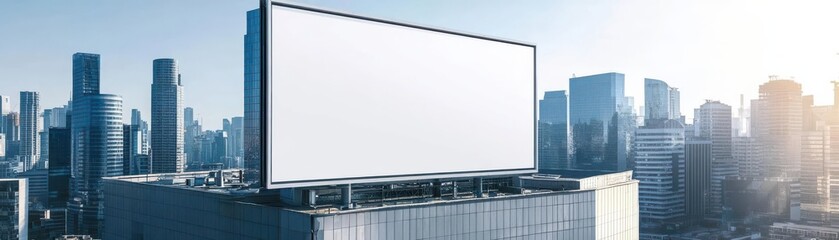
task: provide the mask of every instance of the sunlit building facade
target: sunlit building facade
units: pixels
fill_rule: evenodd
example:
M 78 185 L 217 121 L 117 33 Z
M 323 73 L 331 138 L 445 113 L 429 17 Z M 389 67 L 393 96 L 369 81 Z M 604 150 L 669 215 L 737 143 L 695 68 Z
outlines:
M 571 132 L 569 140 L 569 149 L 570 161 L 573 168 L 595 170 L 611 170 L 616 171 L 627 170 L 629 166 L 628 158 L 631 150 L 632 124 L 626 124 L 634 120 L 630 113 L 625 113 L 627 100 L 624 94 L 624 75 L 620 73 L 605 73 L 596 75 L 571 78 L 569 82 L 570 89 L 569 108 L 569 124 Z

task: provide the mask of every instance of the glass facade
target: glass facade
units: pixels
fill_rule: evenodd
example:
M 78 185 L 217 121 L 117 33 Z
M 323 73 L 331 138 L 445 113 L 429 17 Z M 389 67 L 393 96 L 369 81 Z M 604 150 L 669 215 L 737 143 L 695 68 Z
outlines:
M 152 164 L 152 173 L 162 173 L 183 172 L 185 164 L 184 144 L 183 105 L 183 88 L 178 68 L 177 61 L 173 59 L 155 59 L 153 62 L 153 73 L 151 115 L 151 126 L 150 141 Z
M 28 179 L 0 179 L 0 239 L 18 239 L 23 240 L 28 239 L 28 225 L 27 221 L 28 213 Z
M 77 234 L 88 234 L 98 238 L 103 216 L 103 194 L 102 177 L 123 175 L 123 121 L 122 100 L 121 96 L 105 94 L 83 96 L 73 101 L 73 108 L 71 124 L 72 128 L 71 195 L 68 204 L 68 216 L 67 221 L 68 233 Z
M 644 94 L 645 92 L 645 119 L 645 123 L 650 120 L 663 120 L 670 119 L 671 115 L 670 113 L 671 109 L 670 102 L 670 88 L 666 82 L 659 80 L 646 78 L 644 79 L 645 85 Z
M 76 99 L 82 96 L 99 94 L 100 88 L 99 89 L 100 79 L 100 54 L 84 53 L 76 53 L 72 56 L 73 60 L 73 99 Z
M 245 180 L 251 182 L 256 182 L 260 179 L 261 157 L 261 132 L 260 121 L 261 117 L 260 104 L 260 63 L 261 65 L 260 56 L 260 13 L 258 8 L 247 12 L 247 29 L 244 38 L 244 120 L 243 124 L 244 132 L 244 167 L 246 171 Z
M 567 145 L 568 141 L 567 122 L 567 96 L 565 91 L 550 91 L 545 93 L 544 99 L 539 101 L 539 109 L 538 162 L 539 169 L 550 169 L 554 170 L 571 168 L 568 160 L 568 154 Z
M 606 73 L 596 75 L 571 78 L 569 83 L 571 92 L 569 104 L 569 121 L 571 132 L 569 140 L 569 151 L 572 167 L 579 169 L 621 171 L 629 168 L 627 157 L 630 156 L 632 128 L 634 122 L 630 113 L 624 112 L 629 110 L 624 92 L 624 75 L 620 73 Z
M 686 185 L 685 201 L 686 207 L 686 215 L 689 223 L 699 223 L 708 215 L 710 215 L 709 208 L 710 203 L 709 199 L 711 180 L 711 147 L 712 145 L 710 141 L 687 141 L 685 147 L 686 177 L 685 181 Z

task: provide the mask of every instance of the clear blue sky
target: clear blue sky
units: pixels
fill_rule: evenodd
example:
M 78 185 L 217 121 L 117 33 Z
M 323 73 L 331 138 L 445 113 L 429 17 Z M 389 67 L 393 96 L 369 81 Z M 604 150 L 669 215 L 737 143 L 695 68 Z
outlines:
M 569 76 L 615 71 L 627 74 L 627 94 L 636 97 L 636 106 L 643 105 L 643 77 L 658 78 L 682 90 L 682 113 L 688 115 L 706 99 L 718 99 L 736 108 L 739 93 L 745 93 L 747 99 L 756 97 L 758 85 L 767 81 L 767 75 L 791 76 L 804 85 L 804 94 L 815 94 L 817 104 L 831 104 L 832 90 L 829 80 L 839 80 L 839 14 L 834 14 L 839 5 L 834 1 L 663 1 L 645 0 L 539 1 L 417 0 L 411 1 L 301 0 L 289 2 L 375 17 L 534 43 L 538 45 L 538 73 L 540 90 L 565 90 Z M 242 115 L 243 57 L 243 36 L 245 29 L 245 12 L 258 6 L 257 0 L 178 0 L 121 1 L 82 0 L 69 2 L 33 1 L 1 1 L 0 7 L 0 94 L 10 96 L 16 106 L 19 90 L 41 91 L 43 108 L 61 105 L 69 99 L 71 82 L 71 55 L 75 52 L 94 52 L 102 55 L 102 92 L 123 95 L 126 114 L 133 108 L 140 108 L 148 119 L 150 97 L 151 63 L 154 58 L 171 57 L 178 59 L 185 87 L 185 104 L 194 108 L 207 129 L 219 129 L 222 118 Z

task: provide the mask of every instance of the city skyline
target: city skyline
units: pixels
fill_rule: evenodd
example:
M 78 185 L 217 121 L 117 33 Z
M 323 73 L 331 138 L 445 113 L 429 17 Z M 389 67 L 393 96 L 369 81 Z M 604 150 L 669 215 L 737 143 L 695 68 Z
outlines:
M 626 74 L 626 95 L 635 97 L 635 107 L 644 102 L 643 78 L 665 79 L 672 85 L 691 90 L 682 91 L 681 109 L 690 109 L 712 98 L 735 107 L 740 93 L 748 99 L 757 99 L 756 87 L 769 75 L 792 76 L 804 85 L 803 93 L 815 95 L 815 105 L 831 104 L 829 81 L 839 79 L 838 33 L 818 29 L 830 29 L 830 22 L 839 22 L 839 17 L 829 12 L 832 2 L 811 2 L 807 4 L 762 1 L 691 3 L 659 2 L 655 4 L 640 4 L 636 2 L 588 1 L 584 3 L 539 1 L 506 6 L 500 2 L 478 5 L 468 1 L 452 3 L 440 1 L 363 4 L 373 2 L 289 1 L 295 3 L 375 17 L 535 43 L 540 46 L 538 66 L 539 97 L 546 91 L 568 90 L 568 78 L 607 72 L 620 72 Z M 222 119 L 242 115 L 243 92 L 230 90 L 243 88 L 243 37 L 245 33 L 245 12 L 257 7 L 257 1 L 236 1 L 220 6 L 183 1 L 135 6 L 123 3 L 93 1 L 67 6 L 45 3 L 7 3 L 10 7 L 0 8 L 0 31 L 17 32 L 27 29 L 44 29 L 36 34 L 35 40 L 10 39 L 0 49 L 16 58 L 0 58 L 11 83 L 0 95 L 11 96 L 12 109 L 19 112 L 17 91 L 40 91 L 43 108 L 62 106 L 69 99 L 70 55 L 76 52 L 94 52 L 102 55 L 103 91 L 123 96 L 125 102 L 124 119 L 130 117 L 130 108 L 150 113 L 151 59 L 171 57 L 179 60 L 184 82 L 184 106 L 195 107 L 197 119 L 210 129 L 221 129 Z M 188 9 L 195 20 L 178 20 L 182 16 L 174 13 Z M 153 22 L 137 22 L 144 14 L 159 16 Z M 732 86 L 723 90 L 709 87 L 724 83 Z M 214 30 L 205 32 L 204 24 L 212 24 Z M 83 23 L 86 29 L 71 31 Z M 25 16 L 32 21 L 15 21 Z M 693 113 L 685 111 L 689 121 Z M 119 29 L 135 29 L 131 33 Z M 218 94 L 231 97 L 214 98 Z M 99 17 L 110 21 L 96 21 Z M 100 38 L 102 32 L 111 33 Z

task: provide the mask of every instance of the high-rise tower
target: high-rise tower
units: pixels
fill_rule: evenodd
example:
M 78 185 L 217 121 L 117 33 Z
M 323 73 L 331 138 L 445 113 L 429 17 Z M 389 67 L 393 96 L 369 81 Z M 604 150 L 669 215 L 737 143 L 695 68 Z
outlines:
M 152 173 L 167 173 L 182 172 L 184 169 L 184 143 L 183 106 L 183 89 L 179 72 L 178 71 L 177 61 L 173 59 L 155 59 L 153 62 L 153 73 L 151 113 L 151 131 L 150 136 L 151 147 Z
M 261 95 L 260 92 L 260 67 L 261 63 L 260 52 L 260 35 L 261 29 L 259 8 L 247 12 L 247 29 L 244 38 L 244 147 L 244 155 L 245 181 L 252 182 L 256 182 L 260 179 L 261 157 L 261 129 L 260 122 L 262 118 L 260 108 Z

